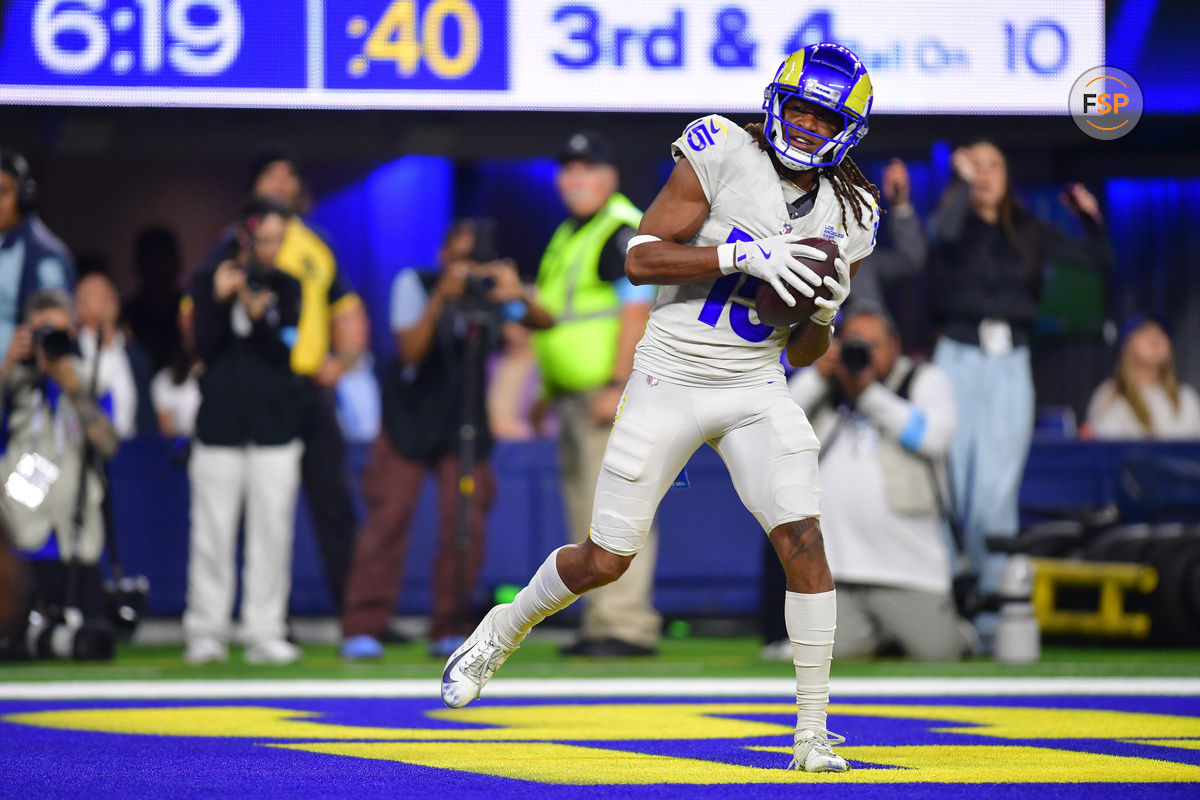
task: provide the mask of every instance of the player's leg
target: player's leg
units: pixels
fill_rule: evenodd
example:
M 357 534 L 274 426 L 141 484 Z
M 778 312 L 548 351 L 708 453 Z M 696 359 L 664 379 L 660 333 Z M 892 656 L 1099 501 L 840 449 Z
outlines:
M 739 402 L 751 404 L 743 410 L 747 422 L 725 433 L 713 444 L 726 463 L 741 500 L 768 533 L 786 573 L 785 622 L 792 645 L 797 687 L 797 719 L 793 767 L 807 771 L 845 771 L 849 765 L 830 748 L 842 739 L 826 730 L 826 712 L 836 615 L 836 598 L 833 582 L 825 555 L 819 521 L 818 441 L 806 417 L 781 384 L 769 384 Z
M 603 646 L 611 639 L 632 650 L 641 648 L 648 653 L 657 645 L 661 628 L 661 619 L 652 604 L 653 573 L 657 544 L 655 532 L 652 525 L 635 560 L 629 562 L 620 580 L 590 590 L 583 602 L 579 641 L 567 649 L 587 654 L 591 648 Z M 562 429 L 560 440 L 560 472 L 571 544 L 578 544 L 590 540 L 597 487 L 612 429 L 611 425 L 596 425 L 591 409 L 598 392 L 584 392 L 565 399 L 558 404 Z
M 573 603 L 583 593 L 616 580 L 624 573 L 644 542 L 659 501 L 679 471 L 703 440 L 692 411 L 692 390 L 659 382 L 649 383 L 636 371 L 627 389 L 603 461 L 603 467 L 596 487 L 591 536 L 587 541 L 554 550 L 511 604 L 494 607 L 467 641 L 449 660 L 443 675 L 443 700 L 452 707 L 460 707 L 478 696 L 479 690 L 538 622 Z

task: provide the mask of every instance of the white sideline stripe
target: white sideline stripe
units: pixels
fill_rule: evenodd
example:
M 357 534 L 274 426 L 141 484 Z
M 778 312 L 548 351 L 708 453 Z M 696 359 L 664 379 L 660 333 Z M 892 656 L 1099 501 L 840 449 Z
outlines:
M 417 698 L 440 699 L 440 681 L 420 679 L 375 680 L 249 680 L 0 682 L 0 700 L 84 699 L 214 699 L 343 697 L 347 698 Z M 1200 678 L 1106 678 L 1032 677 L 1016 678 L 833 678 L 830 691 L 834 701 L 842 697 L 937 696 L 1139 695 L 1200 696 Z M 668 678 L 602 679 L 498 679 L 487 684 L 483 699 L 510 698 L 621 697 L 791 697 L 795 692 L 794 680 L 781 678 L 731 679 L 674 679 Z

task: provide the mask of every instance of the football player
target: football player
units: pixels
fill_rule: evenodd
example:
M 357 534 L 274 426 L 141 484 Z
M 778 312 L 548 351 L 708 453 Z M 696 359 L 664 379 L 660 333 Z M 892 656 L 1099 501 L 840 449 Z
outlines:
M 741 129 L 722 116 L 710 115 L 690 123 L 671 147 L 677 165 L 629 243 L 625 272 L 634 284 L 651 283 L 660 287 L 606 451 L 596 491 L 590 540 L 554 551 L 512 603 L 493 608 L 465 644 L 450 657 L 443 674 L 442 697 L 450 708 L 468 704 L 537 622 L 572 603 L 578 595 L 619 578 L 640 549 L 661 498 L 694 451 L 706 442 L 723 457 L 741 500 L 770 537 L 787 573 L 785 616 L 794 656 L 798 709 L 792 768 L 813 772 L 842 772 L 849 766 L 831 747 L 844 740 L 826 729 L 830 666 L 836 615 L 834 586 L 824 553 L 819 522 L 818 442 L 806 417 L 788 393 L 780 361 L 781 349 L 794 366 L 811 364 L 828 349 L 832 324 L 860 261 L 872 251 L 878 222 L 877 191 L 846 154 L 866 133 L 874 93 L 860 58 L 840 45 L 826 43 L 807 46 L 785 59 L 764 94 L 765 122 Z M 812 319 L 780 329 L 762 325 L 754 311 L 755 292 L 762 282 L 771 285 L 789 307 L 796 304 L 790 289 L 810 299 L 823 284 L 831 297 L 816 297 Z M 836 277 L 821 277 L 798 259 L 825 260 L 823 252 L 797 243 L 806 237 L 824 237 L 837 243 Z

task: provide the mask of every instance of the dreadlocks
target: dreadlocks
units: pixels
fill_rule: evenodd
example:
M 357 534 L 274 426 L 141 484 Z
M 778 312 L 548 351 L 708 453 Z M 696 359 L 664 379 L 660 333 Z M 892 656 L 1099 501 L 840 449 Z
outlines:
M 860 227 L 866 229 L 863 219 L 863 212 L 870 212 L 867 204 L 856 188 L 865 189 L 877 202 L 880 197 L 880 190 L 867 179 L 852 159 L 847 155 L 837 164 L 831 167 L 820 168 L 820 174 L 828 179 L 841 206 L 842 222 L 843 228 L 847 228 L 847 205 L 852 210 L 855 221 Z M 777 172 L 781 177 L 788 179 L 791 172 L 778 159 L 764 132 L 764 126 L 761 122 L 745 125 L 745 130 L 752 136 L 760 148 L 769 154 Z

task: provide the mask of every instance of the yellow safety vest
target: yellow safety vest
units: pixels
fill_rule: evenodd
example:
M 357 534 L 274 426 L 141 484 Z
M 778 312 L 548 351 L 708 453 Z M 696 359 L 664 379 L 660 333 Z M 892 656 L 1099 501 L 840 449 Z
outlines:
M 611 236 L 622 226 L 638 227 L 642 214 L 625 196 L 616 193 L 591 220 L 580 226 L 573 220 L 564 221 L 554 233 L 541 260 L 536 283 L 538 301 L 556 320 L 555 327 L 533 334 L 533 344 L 548 395 L 591 389 L 606 384 L 612 377 L 620 336 L 620 300 L 613 284 L 600 278 L 598 270 L 600 255 Z

